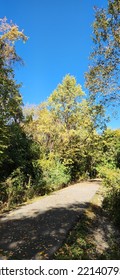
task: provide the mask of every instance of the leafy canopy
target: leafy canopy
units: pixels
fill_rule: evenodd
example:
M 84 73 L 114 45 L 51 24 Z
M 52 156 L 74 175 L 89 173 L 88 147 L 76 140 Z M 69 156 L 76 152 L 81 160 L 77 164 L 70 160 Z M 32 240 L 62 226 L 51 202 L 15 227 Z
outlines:
M 107 9 L 101 9 L 95 8 L 95 20 L 93 24 L 93 36 L 94 48 L 91 54 L 91 64 L 89 69 L 85 76 L 86 76 L 86 85 L 90 92 L 92 99 L 100 102 L 105 105 L 114 105 L 120 101 L 119 89 L 120 89 L 119 81 L 120 65 L 120 0 L 108 0 L 108 5 Z

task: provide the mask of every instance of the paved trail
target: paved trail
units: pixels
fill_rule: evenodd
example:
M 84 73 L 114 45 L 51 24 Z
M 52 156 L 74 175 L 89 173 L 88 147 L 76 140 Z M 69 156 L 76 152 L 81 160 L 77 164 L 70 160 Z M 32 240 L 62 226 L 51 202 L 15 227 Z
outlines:
M 74 224 L 80 216 L 81 212 L 88 206 L 89 202 L 99 188 L 100 185 L 96 182 L 85 183 L 79 183 L 68 187 L 56 192 L 37 201 L 28 205 L 21 206 L 20 208 L 10 212 L 7 214 L 1 215 L 0 228 L 0 251 L 2 258 L 9 259 L 39 259 L 41 258 L 46 259 L 51 257 L 54 252 L 58 249 L 64 240 L 66 235 L 70 229 Z

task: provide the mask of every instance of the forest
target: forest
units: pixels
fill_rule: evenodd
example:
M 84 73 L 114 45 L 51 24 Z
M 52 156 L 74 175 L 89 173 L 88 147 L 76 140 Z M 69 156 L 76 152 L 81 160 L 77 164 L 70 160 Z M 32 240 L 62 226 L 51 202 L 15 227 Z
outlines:
M 19 40 L 24 42 L 29 41 L 26 35 L 13 23 L 9 23 L 6 18 L 0 19 L 0 171 L 0 205 L 1 211 L 12 208 L 34 197 L 44 195 L 64 187 L 71 183 L 78 182 L 94 178 L 101 178 L 106 188 L 106 192 L 105 199 L 107 208 L 116 224 L 120 227 L 120 218 L 119 214 L 120 208 L 120 129 L 113 130 L 109 128 L 109 121 L 106 110 L 109 106 L 111 111 L 115 109 L 115 104 L 119 104 L 119 96 L 118 92 L 119 82 L 119 48 L 120 42 L 119 31 L 120 15 L 119 10 L 120 4 L 120 0 L 108 0 L 108 7 L 106 10 L 100 9 L 95 10 L 95 20 L 93 24 L 93 41 L 95 47 L 90 58 L 91 67 L 85 75 L 86 79 L 86 86 L 89 91 L 89 95 L 86 95 L 80 84 L 78 84 L 74 76 L 67 74 L 51 94 L 46 101 L 36 106 L 24 106 L 20 90 L 20 84 L 16 83 L 14 65 L 17 63 L 22 63 L 22 60 L 16 52 L 15 43 Z

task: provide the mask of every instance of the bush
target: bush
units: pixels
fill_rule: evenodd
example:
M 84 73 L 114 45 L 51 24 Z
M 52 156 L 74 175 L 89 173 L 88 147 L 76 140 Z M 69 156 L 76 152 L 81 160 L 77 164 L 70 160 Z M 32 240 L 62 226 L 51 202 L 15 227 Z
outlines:
M 27 200 L 29 197 L 29 199 L 37 195 L 43 195 L 47 194 L 52 191 L 56 190 L 66 185 L 70 180 L 70 176 L 67 168 L 61 163 L 53 158 L 50 157 L 49 159 L 38 160 L 34 160 L 32 163 L 32 168 L 33 172 L 32 176 L 29 174 L 24 173 L 24 169 L 20 168 L 18 168 L 12 172 L 8 178 L 0 185 L 1 190 L 0 195 L 0 204 L 2 208 L 4 204 L 4 202 L 8 209 Z
M 70 177 L 69 172 L 67 167 L 63 165 L 60 161 L 52 158 L 48 158 L 50 159 L 44 159 L 40 160 L 40 164 L 42 168 L 43 174 L 43 180 L 44 182 L 46 187 L 46 191 L 51 191 L 59 189 L 59 188 L 64 186 L 67 185 L 70 180 Z
M 103 183 L 106 188 L 106 193 L 105 198 L 103 202 L 104 207 L 108 210 L 115 223 L 119 226 L 120 226 L 120 190 L 120 169 L 110 169 L 106 167 L 103 167 L 99 169 L 99 173 L 101 177 L 102 179 L 103 177 Z
M 24 173 L 21 169 L 22 168 L 17 168 L 17 169 L 13 171 L 10 175 L 0 186 L 1 187 L 0 198 L 1 202 L 1 206 L 7 205 L 8 210 L 11 207 L 21 203 L 27 200 L 27 198 L 31 198 L 34 194 L 34 190 L 33 190 L 31 182 L 31 177 L 28 175 L 27 177 Z
M 45 195 L 47 192 L 46 183 L 44 177 L 43 172 L 40 161 L 38 160 L 36 160 L 32 162 L 33 166 L 34 177 L 32 187 L 34 191 L 34 195 Z
M 4 205 L 4 204 L 6 205 L 8 209 L 12 206 L 23 202 L 25 198 L 25 178 L 26 180 L 24 173 L 20 170 L 22 169 L 18 168 L 13 172 L 12 172 L 10 176 L 3 182 L 0 185 L 0 203 L 2 208 Z
M 22 198 L 24 198 L 25 190 L 24 185 L 25 181 L 25 177 L 23 173 L 20 168 L 17 168 L 6 180 L 6 189 L 8 197 L 8 206 L 14 205 L 15 204 L 22 203 L 24 199 Z
M 2 205 L 6 202 L 7 198 L 6 184 L 3 182 L 1 183 L 0 184 L 0 207 L 2 207 Z

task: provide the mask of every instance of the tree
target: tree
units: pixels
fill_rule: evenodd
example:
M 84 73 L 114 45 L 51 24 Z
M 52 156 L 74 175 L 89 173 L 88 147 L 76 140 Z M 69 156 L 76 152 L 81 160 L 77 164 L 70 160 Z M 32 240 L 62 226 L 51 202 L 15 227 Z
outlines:
M 33 141 L 32 137 L 27 136 L 24 130 L 24 121 L 22 106 L 22 97 L 20 93 L 20 85 L 17 84 L 15 80 L 14 69 L 14 63 L 22 61 L 20 57 L 16 54 L 15 44 L 17 40 L 21 39 L 26 42 L 27 38 L 24 34 L 23 31 L 19 31 L 18 26 L 14 25 L 12 22 L 8 23 L 6 18 L 5 18 L 0 21 L 0 30 L 1 34 L 0 39 L 0 133 L 0 156 L 1 154 L 0 163 L 1 172 L 0 185 L 1 190 L 0 195 L 0 201 L 8 203 L 8 208 L 11 204 L 18 203 L 24 201 L 28 197 L 33 196 L 36 191 L 37 187 L 36 181 L 37 182 L 41 180 L 41 170 L 37 168 L 36 162 L 40 155 L 40 148 L 37 143 Z
M 119 56 L 120 58 L 120 0 L 108 0 L 108 5 L 107 9 L 101 9 L 95 8 L 95 20 L 93 24 L 93 35 L 94 49 L 91 55 L 91 65 L 88 71 L 85 76 L 86 76 L 86 85 L 90 92 L 90 96 L 93 100 L 101 103 L 105 105 L 114 105 L 120 101 L 119 88 L 119 78 L 120 64 L 119 66 L 120 61 Z
M 14 120 L 15 122 L 19 121 L 22 117 L 22 111 L 21 107 L 22 103 L 22 98 L 19 92 L 20 85 L 17 85 L 15 80 L 14 77 L 14 71 L 12 67 L 12 64 L 17 61 L 21 59 L 20 58 L 17 54 L 15 48 L 15 43 L 16 41 L 21 39 L 26 42 L 27 38 L 24 34 L 23 31 L 19 31 L 18 26 L 14 25 L 11 21 L 10 25 L 5 17 L 4 19 L 0 19 L 0 34 L 1 32 L 0 41 L 0 116 L 3 117 L 6 123 L 7 124 Z
M 79 175 L 84 173 L 88 171 L 91 173 L 93 159 L 92 155 L 93 151 L 95 135 L 95 130 L 98 126 L 100 124 L 99 117 L 103 114 L 103 110 L 102 106 L 95 106 L 91 107 L 87 100 L 83 99 L 84 95 L 81 86 L 77 84 L 76 80 L 73 76 L 67 75 L 63 80 L 57 87 L 50 96 L 47 101 L 36 108 L 31 108 L 28 110 L 30 117 L 27 119 L 31 120 L 25 124 L 25 130 L 28 135 L 32 135 L 34 140 L 40 144 L 41 149 L 42 165 L 46 166 L 45 165 L 45 161 L 53 159 L 61 162 L 68 167 L 71 172 L 72 179 L 75 180 Z M 89 170 L 88 169 L 88 165 L 87 163 L 89 157 Z
M 25 36 L 24 32 L 19 30 L 18 26 L 11 21 L 10 23 L 7 22 L 7 18 L 5 17 L 2 19 L 0 19 L 0 34 L 1 32 L 0 40 L 2 47 L 2 55 L 4 59 L 4 63 L 10 65 L 8 64 L 12 64 L 14 62 L 19 61 L 22 59 L 17 55 L 15 47 L 15 42 L 18 40 L 22 39 L 23 42 L 26 42 L 28 38 Z
M 120 129 L 112 130 L 107 128 L 101 136 L 100 142 L 101 148 L 101 165 L 105 166 L 105 165 L 109 167 L 114 169 L 115 168 L 120 168 Z
M 6 66 L 5 58 L 4 58 L 2 50 L 3 50 L 2 44 L 0 40 L 0 131 L 1 129 L 0 138 L 0 151 L 1 155 L 0 166 L 6 156 L 5 151 L 9 144 L 10 134 L 9 128 L 11 123 L 14 122 L 16 123 L 21 121 L 23 116 L 22 113 L 22 100 L 21 96 L 19 92 L 19 85 L 16 84 L 14 80 L 14 74 L 12 68 Z
M 19 31 L 18 27 L 11 22 L 9 25 L 6 18 L 0 20 L 0 34 L 1 32 L 0 41 L 0 133 L 1 131 L 0 138 L 0 152 L 1 156 L 0 163 L 1 166 L 5 158 L 7 158 L 6 151 L 10 143 L 10 130 L 9 130 L 11 123 L 19 123 L 22 119 L 23 115 L 22 114 L 22 98 L 19 92 L 19 90 L 20 86 L 16 84 L 15 80 L 14 79 L 14 72 L 12 67 L 12 63 L 16 61 L 21 60 L 20 59 L 16 53 L 15 46 L 15 42 L 21 38 L 23 40 L 27 40 L 27 38 L 24 34 L 23 32 Z
M 78 86 L 74 77 L 69 75 L 66 75 L 62 82 L 62 84 L 59 84 L 57 88 L 51 95 L 48 100 L 48 104 L 50 109 L 56 116 L 59 120 L 59 121 L 65 125 L 68 130 L 73 127 L 74 127 L 75 123 L 75 119 L 77 118 L 77 113 L 79 112 L 80 108 L 80 100 L 81 102 L 83 95 L 84 97 L 84 92 L 83 92 L 81 87 L 78 83 Z

